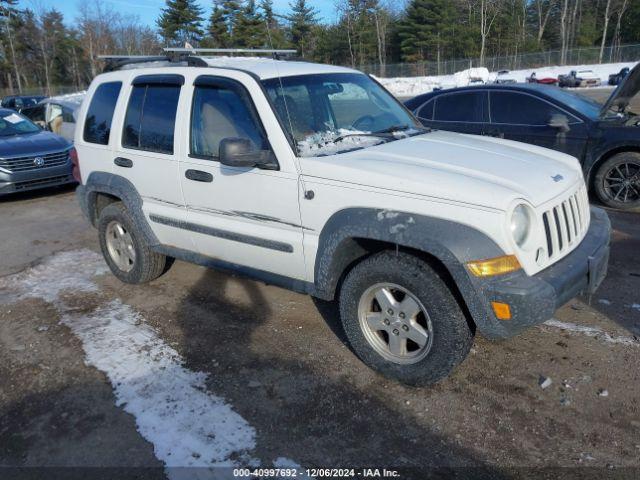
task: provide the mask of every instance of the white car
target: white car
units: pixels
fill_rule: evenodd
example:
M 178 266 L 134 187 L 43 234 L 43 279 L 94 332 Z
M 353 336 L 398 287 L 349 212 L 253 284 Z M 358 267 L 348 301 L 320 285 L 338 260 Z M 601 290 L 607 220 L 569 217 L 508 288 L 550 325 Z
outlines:
M 187 60 L 154 67 L 114 71 L 94 78 L 80 112 L 75 176 L 82 182 L 76 193 L 85 215 L 98 230 L 102 252 L 113 274 L 126 283 L 137 284 L 153 280 L 164 273 L 171 257 L 238 273 L 339 304 L 342 324 L 354 351 L 366 364 L 390 377 L 413 384 L 431 384 L 448 375 L 468 354 L 476 331 L 492 339 L 509 337 L 552 317 L 556 309 L 582 291 L 593 292 L 605 276 L 609 252 L 610 223 L 604 210 L 589 207 L 582 171 L 575 158 L 546 149 L 500 139 L 427 130 L 375 80 L 357 71 L 335 66 L 264 59 L 225 59 L 190 56 Z
M 601 85 L 601 79 L 597 76 L 593 70 L 578 70 L 576 75 L 580 80 L 580 87 L 595 87 Z

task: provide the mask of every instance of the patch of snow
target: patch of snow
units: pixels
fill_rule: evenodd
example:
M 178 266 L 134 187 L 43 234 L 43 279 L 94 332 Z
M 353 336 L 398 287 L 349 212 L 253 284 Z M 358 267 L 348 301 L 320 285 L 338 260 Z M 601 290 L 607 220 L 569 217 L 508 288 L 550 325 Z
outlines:
M 599 328 L 575 324 L 570 322 L 564 322 L 554 319 L 544 322 L 544 325 L 572 332 L 584 334 L 584 335 L 601 339 L 608 343 L 639 347 L 640 343 L 638 340 L 632 337 L 618 336 L 613 336 Z
M 430 92 L 437 88 L 443 89 L 467 86 L 476 78 L 488 83 L 494 82 L 498 75 L 497 71 L 485 74 L 480 71 L 485 69 L 472 68 L 450 75 L 413 77 L 378 78 L 376 79 L 397 97 L 411 97 Z M 538 79 L 550 77 L 556 79 L 560 75 L 567 74 L 572 70 L 592 70 L 596 77 L 600 78 L 603 84 L 607 83 L 610 74 L 618 73 L 624 67 L 633 68 L 638 62 L 624 62 L 622 63 L 615 63 L 587 65 L 552 66 L 530 69 L 512 70 L 504 77 L 513 78 L 518 82 L 523 83 L 535 72 Z
M 207 374 L 200 372 L 193 372 L 184 367 L 184 360 L 178 352 L 163 341 L 155 330 L 131 307 L 118 300 L 106 300 L 96 297 L 97 307 L 88 313 L 69 304 L 67 295 L 93 293 L 100 293 L 94 277 L 108 270 L 101 255 L 86 249 L 54 254 L 38 265 L 16 274 L 0 278 L 0 288 L 9 292 L 11 300 L 30 298 L 40 298 L 54 305 L 61 317 L 61 323 L 66 326 L 81 340 L 88 364 L 105 373 L 112 385 L 118 406 L 134 416 L 137 428 L 142 436 L 154 445 L 155 456 L 165 463 L 167 476 L 173 480 L 185 478 L 231 478 L 230 471 L 209 470 L 214 467 L 259 466 L 259 460 L 251 457 L 251 451 L 256 447 L 256 430 L 222 398 L 212 394 L 206 388 Z M 173 467 L 204 467 L 195 476 Z M 295 462 L 279 457 L 275 462 L 295 466 Z
M 183 360 L 179 353 L 165 343 L 151 327 L 129 306 L 115 300 L 86 315 L 67 314 L 62 321 L 82 342 L 88 364 L 105 373 L 113 386 L 118 406 L 134 416 L 139 433 L 154 445 L 155 456 L 169 467 L 232 467 L 237 465 L 235 458 L 246 458 L 255 447 L 255 429 L 220 397 L 208 393 L 206 389 L 206 374 L 189 370 L 183 367 Z
M 603 305 L 611 305 L 612 302 L 606 299 L 599 299 L 598 302 L 599 303 Z
M 635 303 L 631 305 L 631 307 L 632 309 L 640 311 L 640 304 Z

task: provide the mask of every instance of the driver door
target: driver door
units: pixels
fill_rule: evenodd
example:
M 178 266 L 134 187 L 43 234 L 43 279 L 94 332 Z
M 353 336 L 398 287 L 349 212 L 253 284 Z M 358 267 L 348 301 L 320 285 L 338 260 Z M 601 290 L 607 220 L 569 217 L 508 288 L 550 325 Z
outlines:
M 267 170 L 226 166 L 218 162 L 219 143 L 225 138 L 248 138 L 256 148 L 264 150 L 271 148 L 257 110 L 247 89 L 238 81 L 223 77 L 201 75 L 194 81 L 188 153 L 180 160 L 180 176 L 188 217 L 185 227 L 191 231 L 197 249 L 200 254 L 238 266 L 297 279 L 304 279 L 303 233 L 298 202 L 299 180 L 297 171 L 286 171 L 281 162 L 279 170 Z

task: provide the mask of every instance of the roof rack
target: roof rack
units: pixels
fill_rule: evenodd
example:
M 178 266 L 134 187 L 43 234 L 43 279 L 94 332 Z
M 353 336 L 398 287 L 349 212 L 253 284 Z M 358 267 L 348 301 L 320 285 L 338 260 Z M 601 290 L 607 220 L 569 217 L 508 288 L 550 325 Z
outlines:
M 255 49 L 233 48 L 196 48 L 186 47 L 182 48 L 174 47 L 163 48 L 165 52 L 171 53 L 196 54 L 224 54 L 228 55 L 241 54 L 264 55 L 271 55 L 275 57 L 291 55 L 297 54 L 297 50 L 291 49 Z
M 291 49 L 249 49 L 237 48 L 233 49 L 197 48 L 187 47 L 183 48 L 173 47 L 163 48 L 166 55 L 156 55 L 152 56 L 138 55 L 99 55 L 97 58 L 106 62 L 103 72 L 108 72 L 118 70 L 127 65 L 156 62 L 162 62 L 169 64 L 183 63 L 189 66 L 209 66 L 201 57 L 217 55 L 226 55 L 249 54 L 257 56 L 260 55 L 270 55 L 277 60 L 295 55 L 298 51 Z
M 108 72 L 118 70 L 127 65 L 140 63 L 159 62 L 170 62 L 173 60 L 166 55 L 158 56 L 128 55 L 99 55 L 97 58 L 105 61 L 106 63 L 103 72 Z

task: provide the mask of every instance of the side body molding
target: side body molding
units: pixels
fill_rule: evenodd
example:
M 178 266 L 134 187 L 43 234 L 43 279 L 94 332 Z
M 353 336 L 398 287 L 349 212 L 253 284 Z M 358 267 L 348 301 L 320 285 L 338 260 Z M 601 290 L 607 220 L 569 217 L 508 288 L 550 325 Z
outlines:
M 96 213 L 96 205 L 98 193 L 102 193 L 112 195 L 120 198 L 125 205 L 127 209 L 133 216 L 146 238 L 145 239 L 151 247 L 159 245 L 159 241 L 151 229 L 143 213 L 142 207 L 143 201 L 133 184 L 124 177 L 110 173 L 104 172 L 92 172 L 84 185 L 79 185 L 76 190 L 76 195 L 85 216 L 92 225 L 96 226 L 97 222 Z
M 355 260 L 365 253 L 365 249 L 358 243 L 358 239 L 388 242 L 404 248 L 411 248 L 428 254 L 441 262 L 453 279 L 473 319 L 480 324 L 487 320 L 487 310 L 478 293 L 479 284 L 474 281 L 466 271 L 465 263 L 471 260 L 497 257 L 505 254 L 501 248 L 486 235 L 468 226 L 446 220 L 425 216 L 395 211 L 365 208 L 350 208 L 335 213 L 326 224 L 321 232 L 315 264 L 315 283 L 316 295 L 321 298 L 332 299 L 344 270 Z

